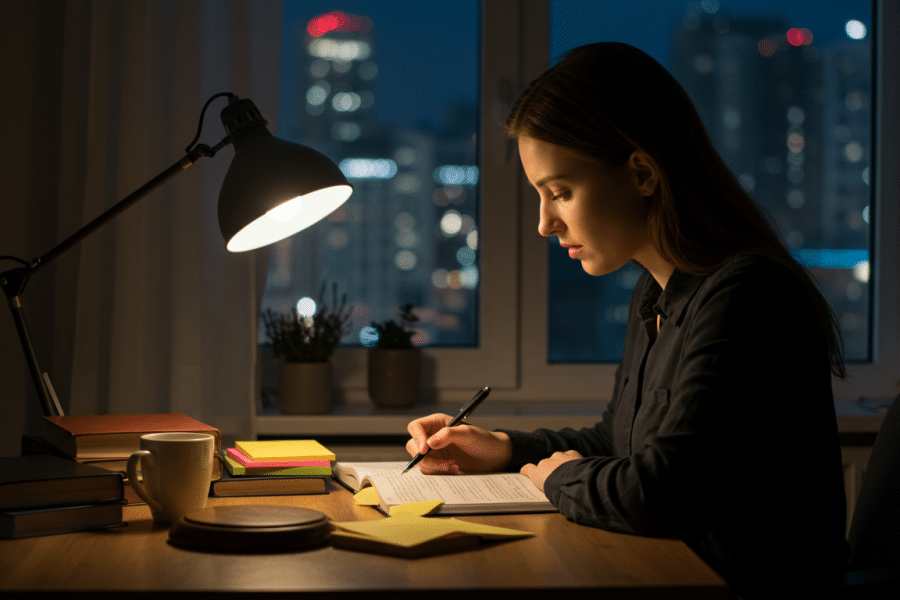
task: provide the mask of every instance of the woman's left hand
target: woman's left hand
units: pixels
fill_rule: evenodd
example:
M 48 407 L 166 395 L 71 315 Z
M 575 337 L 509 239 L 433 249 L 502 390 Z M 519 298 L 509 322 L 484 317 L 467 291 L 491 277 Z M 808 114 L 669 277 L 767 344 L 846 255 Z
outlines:
M 583 458 L 581 454 L 573 449 L 565 452 L 556 452 L 549 457 L 540 461 L 537 465 L 530 463 L 523 466 L 519 471 L 527 477 L 542 491 L 544 490 L 544 483 L 546 479 L 552 471 L 562 464 L 569 461 Z

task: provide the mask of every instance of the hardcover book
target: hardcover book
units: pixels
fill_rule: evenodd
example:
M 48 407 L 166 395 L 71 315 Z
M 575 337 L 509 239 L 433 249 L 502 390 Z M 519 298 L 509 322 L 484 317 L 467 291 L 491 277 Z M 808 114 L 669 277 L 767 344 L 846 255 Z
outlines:
M 122 500 L 124 495 L 122 474 L 90 465 L 82 464 L 72 460 L 47 455 L 0 457 L 0 510 L 47 507 L 59 505 L 96 503 Z
M 210 488 L 210 496 L 226 497 L 247 496 L 265 496 L 315 494 L 327 494 L 325 476 L 298 475 L 292 476 L 232 476 L 226 469 L 221 480 L 212 482 Z
M 127 458 L 132 453 L 140 449 L 140 437 L 146 433 L 167 432 L 192 432 L 209 434 L 215 438 L 215 450 L 217 454 L 221 447 L 221 436 L 217 429 L 188 416 L 176 413 L 159 414 L 76 415 L 56 416 L 44 416 L 46 440 L 70 456 L 79 460 Z
M 124 525 L 123 516 L 123 505 L 120 501 L 108 503 L 65 506 L 25 510 L 10 510 L 0 511 L 0 538 L 13 539 L 73 532 L 101 528 L 115 527 Z

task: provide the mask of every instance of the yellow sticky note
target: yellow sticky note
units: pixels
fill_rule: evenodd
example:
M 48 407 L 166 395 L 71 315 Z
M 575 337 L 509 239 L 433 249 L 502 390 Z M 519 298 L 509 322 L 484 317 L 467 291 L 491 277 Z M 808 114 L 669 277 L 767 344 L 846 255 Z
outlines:
M 444 503 L 442 500 L 428 500 L 403 504 L 390 507 L 389 512 L 390 516 L 406 515 L 423 516 L 431 514 L 439 509 Z
M 367 487 L 362 489 L 353 496 L 357 504 L 367 506 L 377 506 L 381 503 L 376 490 L 374 487 Z
M 237 441 L 236 446 L 254 460 L 335 460 L 335 455 L 316 440 L 263 440 L 261 441 Z
M 533 536 L 531 532 L 492 526 L 451 518 L 429 518 L 425 516 L 439 507 L 443 502 L 439 500 L 403 504 L 393 507 L 390 516 L 382 520 L 332 523 L 337 530 L 351 533 L 359 539 L 367 539 L 406 548 L 447 537 L 456 537 L 462 535 L 480 537 L 488 539 L 515 538 Z

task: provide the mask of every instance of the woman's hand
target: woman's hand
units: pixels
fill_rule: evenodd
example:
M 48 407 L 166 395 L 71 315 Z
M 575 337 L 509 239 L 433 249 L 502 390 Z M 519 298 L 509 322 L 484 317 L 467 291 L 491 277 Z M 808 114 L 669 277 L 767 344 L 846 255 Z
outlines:
M 463 424 L 452 427 L 445 426 L 453 418 L 445 414 L 434 414 L 409 423 L 408 430 L 411 438 L 406 445 L 407 450 L 411 456 L 421 453 L 427 453 L 418 465 L 423 474 L 460 474 L 499 471 L 507 466 L 511 458 L 511 443 L 506 433 L 492 432 L 474 426 Z
M 544 484 L 546 479 L 552 471 L 562 464 L 569 461 L 583 458 L 581 454 L 573 449 L 565 452 L 556 452 L 549 457 L 540 461 L 537 465 L 530 463 L 523 466 L 520 470 L 521 473 L 530 479 L 539 490 L 544 491 Z

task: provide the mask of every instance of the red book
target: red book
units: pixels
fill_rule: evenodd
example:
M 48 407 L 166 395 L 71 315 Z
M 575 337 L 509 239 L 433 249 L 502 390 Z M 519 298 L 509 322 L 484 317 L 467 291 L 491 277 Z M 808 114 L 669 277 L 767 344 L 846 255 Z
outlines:
M 133 452 L 140 450 L 140 437 L 146 433 L 167 432 L 192 432 L 209 434 L 215 438 L 215 453 L 221 450 L 221 436 L 217 429 L 185 415 L 174 413 L 157 414 L 81 415 L 44 416 L 46 440 L 66 454 L 79 460 L 128 458 Z

